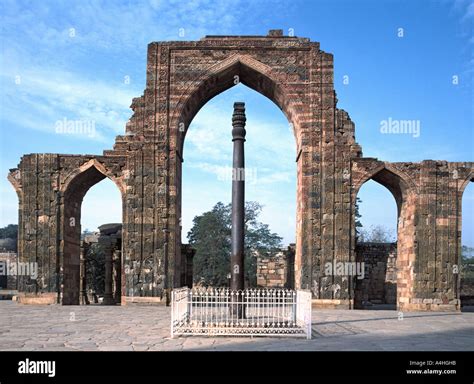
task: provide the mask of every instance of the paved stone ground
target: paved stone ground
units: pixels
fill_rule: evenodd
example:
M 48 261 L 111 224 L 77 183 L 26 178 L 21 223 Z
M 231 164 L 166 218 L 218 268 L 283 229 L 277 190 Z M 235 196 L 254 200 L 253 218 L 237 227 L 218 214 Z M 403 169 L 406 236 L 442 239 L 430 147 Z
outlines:
M 355 350 L 469 350 L 474 351 L 474 313 L 405 313 L 402 321 L 398 319 L 398 311 L 378 310 L 313 310 L 313 340 L 283 338 L 215 337 L 178 337 L 170 340 L 170 309 L 162 306 L 148 306 L 132 305 L 123 307 L 99 306 L 38 306 L 22 305 L 9 301 L 0 301 L 0 350 L 7 350 L 150 350 L 334 350 L 338 351 Z

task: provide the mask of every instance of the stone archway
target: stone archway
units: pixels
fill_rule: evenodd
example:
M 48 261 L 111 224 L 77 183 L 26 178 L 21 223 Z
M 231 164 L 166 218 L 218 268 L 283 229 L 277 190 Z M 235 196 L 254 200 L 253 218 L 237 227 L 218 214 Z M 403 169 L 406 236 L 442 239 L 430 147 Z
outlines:
M 354 212 L 357 194 L 363 184 L 370 180 L 375 181 L 389 190 L 396 201 L 398 214 L 397 231 L 397 258 L 396 262 L 397 276 L 396 280 L 397 292 L 397 309 L 404 310 L 406 304 L 409 304 L 414 296 L 414 268 L 416 259 L 415 244 L 415 228 L 416 202 L 416 186 L 409 176 L 387 163 L 382 163 L 375 167 L 371 172 L 367 173 L 360 179 L 355 182 L 354 189 Z M 354 303 L 355 307 L 360 306 L 360 303 Z M 354 254 L 355 252 L 355 241 L 354 243 Z
M 279 106 L 293 126 L 297 144 L 297 237 L 295 264 L 296 286 L 311 288 L 311 259 L 309 255 L 315 246 L 312 239 L 319 230 L 315 228 L 310 207 L 316 212 L 318 208 L 321 164 L 310 159 L 314 156 L 319 156 L 323 130 L 329 137 L 332 133 L 333 113 L 322 111 L 321 102 L 326 103 L 329 109 L 334 103 L 331 66 L 332 57 L 319 50 L 319 45 L 306 39 L 284 37 L 280 35 L 271 35 L 264 37 L 225 37 L 209 36 L 194 44 L 182 43 L 169 45 L 160 43 L 150 45 L 148 53 L 148 82 L 144 97 L 136 101 L 136 116 L 146 113 L 147 109 L 156 111 L 153 121 L 148 120 L 142 127 L 137 120 L 134 127 L 130 126 L 131 133 L 137 128 L 144 128 L 143 134 L 163 138 L 163 145 L 158 145 L 160 153 L 153 165 L 160 183 L 155 203 L 168 213 L 154 218 L 156 252 L 164 259 L 164 269 L 175 272 L 162 274 L 166 276 L 163 286 L 165 290 L 184 283 L 179 273 L 184 261 L 180 253 L 181 179 L 181 167 L 184 138 L 188 125 L 196 113 L 208 100 L 239 82 L 246 85 L 267 97 Z
M 89 189 L 107 177 L 111 179 L 120 190 L 122 198 L 122 211 L 123 209 L 123 198 L 124 188 L 121 182 L 107 171 L 103 165 L 94 159 L 92 159 L 84 164 L 65 178 L 65 182 L 62 187 L 61 193 L 63 197 L 62 224 L 62 253 L 60 263 L 60 267 L 62 270 L 62 286 L 61 293 L 63 305 L 80 305 L 80 265 L 81 243 L 81 208 L 83 199 Z
M 176 187 L 177 194 L 176 203 L 178 221 L 182 213 L 182 164 L 184 160 L 183 150 L 186 132 L 193 119 L 202 107 L 210 100 L 221 93 L 240 83 L 258 92 L 269 99 L 281 109 L 287 119 L 294 118 L 288 122 L 293 129 L 296 141 L 301 134 L 296 118 L 299 114 L 294 111 L 293 101 L 287 95 L 280 85 L 283 81 L 279 76 L 273 73 L 271 68 L 247 55 L 235 54 L 210 68 L 206 75 L 198 81 L 196 85 L 189 88 L 178 103 L 171 121 L 171 126 L 179 128 L 174 130 L 176 134 L 176 152 L 178 156 L 175 164 L 176 168 Z M 185 254 L 175 260 L 175 268 L 183 271 L 185 263 Z M 177 223 L 176 249 L 181 250 L 181 228 Z M 296 167 L 301 174 L 302 162 L 297 162 Z M 175 286 L 181 286 L 184 282 L 182 276 Z M 297 212 L 297 218 L 302 216 L 301 210 Z M 301 270 L 300 265 L 296 264 L 296 270 Z M 301 230 L 295 236 L 301 236 Z M 302 207 L 301 201 L 297 206 Z M 297 238 L 297 243 L 302 240 Z M 301 257 L 297 262 L 301 263 Z M 297 186 L 300 191 L 301 186 Z

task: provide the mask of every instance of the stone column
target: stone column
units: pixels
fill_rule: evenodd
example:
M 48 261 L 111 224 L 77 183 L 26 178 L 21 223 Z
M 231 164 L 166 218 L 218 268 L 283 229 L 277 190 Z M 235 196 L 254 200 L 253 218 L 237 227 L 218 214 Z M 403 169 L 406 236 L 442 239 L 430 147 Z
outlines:
M 80 304 L 86 304 L 86 305 L 90 304 L 87 294 L 87 267 L 86 262 L 87 256 L 88 250 L 89 252 L 90 245 L 87 241 L 82 241 L 82 246 L 80 260 L 81 287 Z
M 121 261 L 121 251 L 117 248 L 113 253 L 114 259 L 113 263 L 114 271 L 114 300 L 115 304 L 120 303 L 121 303 L 121 294 L 122 284 Z
M 115 304 L 113 297 L 113 253 L 112 249 L 109 248 L 104 250 L 105 254 L 105 287 L 103 305 L 111 305 Z

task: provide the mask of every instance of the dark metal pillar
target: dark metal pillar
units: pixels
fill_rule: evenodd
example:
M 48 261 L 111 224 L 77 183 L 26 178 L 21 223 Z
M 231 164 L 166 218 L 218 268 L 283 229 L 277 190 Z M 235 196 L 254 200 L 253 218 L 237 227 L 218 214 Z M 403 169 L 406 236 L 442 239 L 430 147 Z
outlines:
M 245 204 L 245 173 L 244 150 L 245 134 L 246 136 L 245 125 L 246 120 L 245 113 L 245 104 L 237 101 L 234 105 L 234 110 L 232 118 L 233 156 L 232 193 L 232 218 L 231 241 L 231 277 L 230 288 L 235 291 L 244 289 L 244 226 Z M 233 306 L 232 312 L 240 318 L 243 316 L 243 309 L 242 305 L 238 305 L 238 310 Z M 239 296 L 236 300 L 241 301 L 244 296 Z

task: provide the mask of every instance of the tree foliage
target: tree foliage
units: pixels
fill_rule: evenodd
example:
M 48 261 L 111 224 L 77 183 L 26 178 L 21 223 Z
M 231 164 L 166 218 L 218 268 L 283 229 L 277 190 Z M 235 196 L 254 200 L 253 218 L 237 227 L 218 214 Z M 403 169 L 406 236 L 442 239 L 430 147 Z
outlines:
M 97 295 L 103 295 L 105 288 L 105 255 L 99 243 L 92 243 L 89 249 L 85 256 L 85 262 L 87 285 L 87 289 L 89 289 Z
M 0 229 L 0 239 L 4 239 L 9 238 L 14 239 L 16 240 L 18 236 L 18 225 L 14 224 L 10 224 L 5 227 L 1 228 Z
M 463 245 L 461 249 L 461 278 L 474 279 L 474 247 L 470 247 L 465 245 Z
M 0 229 L 0 250 L 11 251 L 16 252 L 17 250 L 18 227 L 18 225 L 14 224 L 10 224 Z
M 193 279 L 194 283 L 206 286 L 227 286 L 230 269 L 231 239 L 231 205 L 218 202 L 212 210 L 195 217 L 193 221 L 193 226 L 188 233 L 189 244 L 197 251 L 194 257 Z M 262 206 L 256 202 L 247 202 L 245 208 L 245 257 L 244 264 L 246 285 L 251 286 L 256 286 L 256 259 L 255 252 L 265 253 L 274 251 L 281 246 L 281 237 L 270 231 L 269 226 L 258 221 Z
M 363 228 L 360 230 L 359 235 L 357 239 L 358 242 L 363 242 L 384 243 L 395 242 L 396 238 L 392 230 L 382 225 L 375 225 L 377 226 L 372 226 L 367 230 Z
M 463 245 L 461 249 L 461 259 L 463 263 L 473 263 L 474 261 L 474 247 L 470 247 L 465 245 Z

